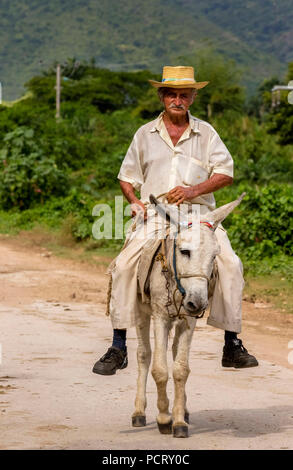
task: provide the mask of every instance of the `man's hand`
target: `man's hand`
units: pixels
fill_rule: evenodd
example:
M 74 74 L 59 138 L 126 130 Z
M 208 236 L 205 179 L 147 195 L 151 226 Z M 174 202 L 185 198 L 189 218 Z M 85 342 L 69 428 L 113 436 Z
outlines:
M 189 187 L 177 186 L 168 192 L 166 197 L 169 203 L 179 205 L 185 201 L 189 201 L 204 194 L 208 194 L 213 192 L 224 187 L 233 183 L 233 178 L 227 175 L 221 174 L 219 173 L 212 176 L 207 180 L 197 185 Z
M 143 220 L 147 220 L 147 210 L 144 204 L 135 196 L 135 192 L 133 187 L 130 183 L 126 182 L 120 180 L 120 186 L 123 193 L 125 197 L 131 205 L 131 208 L 132 212 L 131 216 L 134 217 L 140 213 Z
M 132 213 L 131 215 L 132 217 L 139 216 L 139 218 L 143 218 L 143 220 L 146 220 L 147 218 L 147 210 L 145 205 L 139 200 L 137 200 L 137 202 L 132 203 L 131 206 Z
M 194 187 L 190 187 L 176 186 L 176 187 L 169 191 L 166 196 L 169 203 L 178 205 L 184 202 L 184 201 L 188 201 L 192 200 L 195 196 L 195 189 Z

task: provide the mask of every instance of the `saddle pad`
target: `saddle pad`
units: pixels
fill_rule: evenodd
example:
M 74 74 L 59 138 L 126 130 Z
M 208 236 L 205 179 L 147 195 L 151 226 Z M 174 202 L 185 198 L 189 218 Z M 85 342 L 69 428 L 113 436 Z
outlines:
M 149 292 L 149 278 L 155 256 L 158 250 L 161 245 L 161 239 L 150 239 L 145 245 L 142 251 L 139 262 L 138 271 L 138 288 L 141 294 L 142 303 L 150 303 Z

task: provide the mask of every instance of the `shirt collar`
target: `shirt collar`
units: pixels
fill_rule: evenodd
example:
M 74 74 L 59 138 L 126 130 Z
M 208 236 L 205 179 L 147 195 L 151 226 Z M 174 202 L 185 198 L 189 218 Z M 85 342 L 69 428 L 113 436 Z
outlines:
M 199 122 L 195 117 L 191 115 L 190 111 L 188 111 L 189 121 L 191 129 L 194 133 L 196 133 L 200 134 L 199 126 Z
M 199 125 L 199 121 L 191 115 L 190 111 L 188 111 L 189 122 L 191 131 L 195 133 L 199 133 L 200 135 Z M 162 120 L 164 112 L 165 111 L 162 111 L 155 121 L 153 126 L 150 130 L 150 132 L 156 132 L 157 130 L 159 133 L 162 128 Z
M 162 111 L 159 116 L 158 116 L 154 122 L 154 124 L 152 128 L 151 127 L 150 132 L 156 132 L 156 131 L 160 132 L 162 124 L 162 119 L 164 112 L 165 111 Z

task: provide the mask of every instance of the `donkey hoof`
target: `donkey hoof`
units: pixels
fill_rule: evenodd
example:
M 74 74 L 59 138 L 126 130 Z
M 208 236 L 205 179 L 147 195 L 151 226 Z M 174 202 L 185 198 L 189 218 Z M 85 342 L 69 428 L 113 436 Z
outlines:
M 161 423 L 157 422 L 158 428 L 160 433 L 163 434 L 172 434 L 172 421 L 168 422 L 170 423 Z
M 178 425 L 180 426 L 174 426 L 173 429 L 173 437 L 180 438 L 187 438 L 188 436 L 188 427 L 183 425 Z
M 141 427 L 146 426 L 146 417 L 142 415 L 132 416 L 132 426 L 135 427 Z
M 188 425 L 189 423 L 189 412 L 185 412 L 184 416 L 184 420 Z

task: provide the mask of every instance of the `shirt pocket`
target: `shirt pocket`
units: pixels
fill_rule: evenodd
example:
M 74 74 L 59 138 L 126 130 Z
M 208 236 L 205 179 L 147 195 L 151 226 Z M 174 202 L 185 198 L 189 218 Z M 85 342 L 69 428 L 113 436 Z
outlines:
M 187 166 L 184 172 L 183 183 L 184 184 L 188 186 L 193 186 L 201 183 L 207 180 L 209 176 L 208 170 L 206 169 L 200 161 L 193 158 L 190 158 L 188 162 Z

